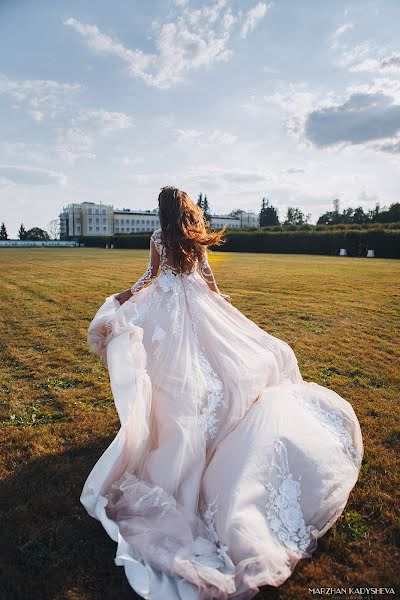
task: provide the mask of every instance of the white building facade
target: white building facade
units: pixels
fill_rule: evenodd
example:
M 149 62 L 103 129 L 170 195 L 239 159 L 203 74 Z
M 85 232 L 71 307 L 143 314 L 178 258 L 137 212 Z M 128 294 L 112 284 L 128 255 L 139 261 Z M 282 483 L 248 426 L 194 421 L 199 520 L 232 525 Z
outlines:
M 142 232 L 152 232 L 160 227 L 158 215 L 158 210 L 137 211 L 128 209 L 114 209 L 112 205 L 96 204 L 92 202 L 84 202 L 79 204 L 71 204 L 64 207 L 60 215 L 60 239 L 70 239 L 93 236 L 110 237 L 116 234 L 126 234 Z M 238 229 L 242 227 L 257 227 L 259 223 L 258 214 L 244 211 L 239 211 L 236 216 L 226 215 L 211 215 L 211 224 L 213 228 L 219 229 L 226 225 L 227 228 Z

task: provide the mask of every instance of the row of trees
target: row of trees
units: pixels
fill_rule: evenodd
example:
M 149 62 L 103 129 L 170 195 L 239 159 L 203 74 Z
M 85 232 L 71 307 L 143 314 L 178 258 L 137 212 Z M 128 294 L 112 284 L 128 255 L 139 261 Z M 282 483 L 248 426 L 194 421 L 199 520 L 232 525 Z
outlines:
M 362 207 L 344 209 L 340 211 L 340 201 L 336 198 L 333 202 L 333 210 L 324 213 L 317 219 L 317 225 L 329 225 L 352 224 L 360 225 L 374 223 L 391 223 L 400 222 L 400 203 L 393 203 L 388 207 L 381 208 L 379 203 L 372 209 L 365 212 Z M 260 227 L 304 225 L 308 224 L 311 218 L 311 214 L 305 214 L 299 207 L 287 207 L 286 215 L 282 223 L 279 219 L 277 208 L 272 205 L 268 199 L 263 198 L 259 215 Z M 59 239 L 59 221 L 55 219 L 49 223 L 47 231 L 37 227 L 26 230 L 22 222 L 18 232 L 18 239 L 23 240 L 43 241 Z M 197 200 L 197 204 L 203 211 L 206 221 L 211 222 L 211 213 L 207 196 L 200 193 Z M 5 223 L 3 222 L 0 227 L 0 241 L 9 239 Z M 240 210 L 235 210 L 230 212 L 230 216 L 237 216 Z
M 379 203 L 372 209 L 365 212 L 362 207 L 352 208 L 347 208 L 340 212 L 340 201 L 336 198 L 333 202 L 333 210 L 324 213 L 317 219 L 317 225 L 325 225 L 356 224 L 360 225 L 374 223 L 394 223 L 400 221 L 400 203 L 392 203 L 389 208 L 385 207 L 381 208 Z M 275 226 L 284 225 L 282 226 L 305 225 L 311 221 L 311 213 L 305 214 L 300 208 L 291 206 L 287 207 L 284 219 L 281 222 L 278 215 L 278 209 L 272 205 L 270 201 L 264 197 L 262 200 L 259 216 L 260 227 Z M 203 209 L 207 221 L 211 220 L 211 213 L 209 204 L 207 197 L 200 194 L 197 201 L 198 206 Z M 230 216 L 237 216 L 241 211 L 239 209 L 229 212 Z
M 47 241 L 51 239 L 58 239 L 58 230 L 55 235 L 51 237 L 48 232 L 40 228 L 36 227 L 26 230 L 22 222 L 18 231 L 18 237 L 20 240 L 41 241 Z M 0 225 L 0 240 L 5 240 L 9 239 L 7 229 L 4 222 Z
M 317 225 L 361 224 L 376 223 L 391 223 L 400 221 L 400 203 L 391 204 L 389 208 L 385 207 L 381 208 L 379 203 L 373 208 L 364 213 L 363 207 L 349 208 L 340 211 L 340 203 L 338 199 L 333 200 L 333 210 L 324 213 L 317 219 Z M 298 207 L 288 207 L 285 218 L 282 223 L 279 220 L 277 209 L 270 203 L 268 199 L 263 198 L 259 215 L 261 227 L 279 225 L 304 225 L 310 222 L 311 214 L 305 215 Z
M 263 198 L 259 218 L 261 227 L 277 225 L 303 225 L 308 223 L 311 218 L 311 214 L 305 215 L 298 207 L 288 207 L 285 219 L 284 219 L 283 223 L 280 223 L 277 209 L 270 203 L 268 199 Z

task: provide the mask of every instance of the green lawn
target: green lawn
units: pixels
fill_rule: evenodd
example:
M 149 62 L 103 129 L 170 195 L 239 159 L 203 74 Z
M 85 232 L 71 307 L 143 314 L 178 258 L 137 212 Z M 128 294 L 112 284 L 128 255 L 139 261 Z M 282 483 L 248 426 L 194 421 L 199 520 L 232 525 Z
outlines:
M 133 250 L 21 248 L 0 250 L 1 282 L 1 347 L 0 380 L 2 504 L 2 559 L 0 600 L 33 599 L 125 600 L 135 597 L 125 578 L 123 569 L 114 565 L 115 545 L 98 522 L 87 515 L 78 498 L 90 469 L 115 436 L 119 426 L 104 365 L 87 350 L 86 328 L 106 296 L 130 286 L 146 270 L 148 251 Z M 366 451 L 360 479 L 340 520 L 321 541 L 312 559 L 300 562 L 293 575 L 279 590 L 264 588 L 258 598 L 288 599 L 309 598 L 308 587 L 395 586 L 400 556 L 397 479 L 400 438 L 398 397 L 399 383 L 399 284 L 400 262 L 394 260 L 297 255 L 214 253 L 210 260 L 221 291 L 229 293 L 235 306 L 269 333 L 288 342 L 295 351 L 304 379 L 330 387 L 352 403 L 361 424 Z

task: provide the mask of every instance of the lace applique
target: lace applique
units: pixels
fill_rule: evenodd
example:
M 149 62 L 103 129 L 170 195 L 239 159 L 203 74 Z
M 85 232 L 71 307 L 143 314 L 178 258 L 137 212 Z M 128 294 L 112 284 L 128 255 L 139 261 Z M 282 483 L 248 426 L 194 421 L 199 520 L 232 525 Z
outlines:
M 208 251 L 205 247 L 202 257 L 198 262 L 198 270 L 200 274 L 207 284 L 211 284 L 215 289 L 216 293 L 220 293 L 217 285 L 211 268 L 208 261 Z
M 153 333 L 152 340 L 153 344 L 155 342 L 160 342 L 165 338 L 166 334 L 165 330 L 163 329 L 158 325 L 157 325 Z M 162 346 L 161 344 L 158 344 L 153 353 L 156 358 L 159 358 Z
M 217 408 L 221 405 L 225 405 L 223 394 L 223 386 L 221 381 L 218 377 L 201 350 L 200 352 L 199 359 L 202 370 L 207 380 L 208 388 L 207 405 L 202 410 L 199 417 L 199 427 L 205 437 L 210 440 L 214 439 L 217 434 L 219 422 L 217 415 Z
M 151 238 L 153 241 L 160 256 L 161 258 L 162 250 L 161 231 L 161 229 L 158 229 L 154 231 L 151 237 Z
M 322 426 L 323 426 L 335 437 L 336 437 L 343 446 L 344 450 L 352 457 L 354 461 L 358 462 L 360 458 L 359 452 L 354 446 L 352 437 L 345 425 L 344 421 L 339 414 L 321 408 L 318 399 L 305 398 L 297 392 L 294 393 L 295 398 L 301 403 L 308 408 Z
M 214 516 L 218 510 L 217 499 L 216 497 L 211 503 L 208 503 L 207 507 L 203 514 L 203 521 L 204 521 L 209 539 L 216 547 L 218 556 L 222 559 L 227 567 L 235 569 L 235 566 L 228 554 L 228 546 L 224 545 L 221 541 L 218 535 L 215 524 Z
M 310 544 L 310 535 L 309 528 L 306 527 L 299 500 L 301 495 L 300 481 L 301 475 L 298 481 L 294 480 L 292 475 L 289 470 L 287 454 L 286 448 L 281 440 L 275 440 L 274 445 L 276 463 L 274 460 L 274 470 L 278 476 L 278 480 L 275 487 L 268 481 L 264 484 L 269 493 L 269 499 L 265 506 L 267 516 L 270 527 L 286 547 L 297 550 L 305 551 Z
M 212 440 L 217 436 L 219 421 L 217 414 L 217 408 L 222 405 L 226 405 L 223 392 L 223 385 L 221 380 L 210 364 L 200 343 L 197 331 L 197 316 L 194 312 L 192 315 L 192 321 L 194 337 L 199 351 L 198 357 L 201 370 L 206 379 L 208 388 L 206 402 L 206 406 L 202 408 L 199 417 L 199 428 L 207 440 Z
M 160 237 L 155 231 L 152 235 L 150 239 L 150 256 L 146 271 L 135 284 L 131 286 L 131 292 L 133 293 L 137 292 L 143 288 L 146 284 L 150 282 L 157 277 L 157 273 L 159 265 L 159 262 L 152 249 L 152 242 L 155 247 L 158 254 L 160 254 Z
M 152 341 L 160 341 L 165 338 L 166 333 L 164 329 L 162 329 L 158 324 L 155 329 L 152 337 Z

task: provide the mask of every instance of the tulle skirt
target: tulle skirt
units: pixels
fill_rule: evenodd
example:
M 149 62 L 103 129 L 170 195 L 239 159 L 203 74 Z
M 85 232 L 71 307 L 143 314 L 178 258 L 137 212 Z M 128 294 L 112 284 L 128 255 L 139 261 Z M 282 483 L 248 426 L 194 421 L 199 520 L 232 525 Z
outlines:
M 210 290 L 198 273 L 179 276 L 166 272 L 122 305 L 111 295 L 99 309 L 88 329 L 88 343 L 107 363 L 113 395 L 121 423 L 120 431 L 90 472 L 80 499 L 90 515 L 101 521 L 105 529 L 118 546 L 114 563 L 123 566 L 131 587 L 144 598 L 154 600 L 248 599 L 254 597 L 262 585 L 279 586 L 290 576 L 299 560 L 311 556 L 319 539 L 339 517 L 358 478 L 364 449 L 359 423 L 351 404 L 330 389 L 302 379 L 294 352 L 288 344 L 264 331 L 221 297 Z

